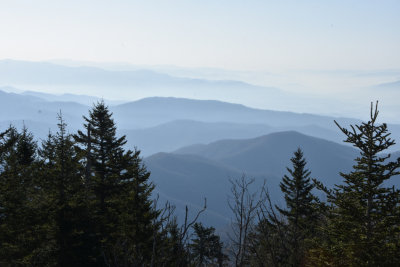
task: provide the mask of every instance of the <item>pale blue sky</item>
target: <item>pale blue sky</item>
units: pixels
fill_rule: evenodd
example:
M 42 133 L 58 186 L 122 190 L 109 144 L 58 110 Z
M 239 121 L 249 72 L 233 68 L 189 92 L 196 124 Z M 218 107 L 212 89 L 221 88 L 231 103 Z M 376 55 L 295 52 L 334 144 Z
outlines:
M 138 1 L 126 0 L 79 0 L 60 1 L 54 0 L 15 0 L 5 1 L 0 0 L 0 59 L 7 58 L 30 60 L 71 59 L 76 60 L 126 62 L 137 64 L 164 64 L 191 67 L 215 67 L 229 69 L 252 70 L 301 69 L 400 69 L 400 1 L 372 0 L 277 1 L 255 0 L 161 0 L 157 1 L 147 0 Z

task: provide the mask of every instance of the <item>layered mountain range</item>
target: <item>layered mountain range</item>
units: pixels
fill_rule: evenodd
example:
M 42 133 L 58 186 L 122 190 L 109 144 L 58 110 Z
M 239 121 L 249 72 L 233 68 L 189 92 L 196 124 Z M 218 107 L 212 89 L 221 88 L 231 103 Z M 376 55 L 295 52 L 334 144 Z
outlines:
M 121 104 L 105 100 L 110 106 L 120 135 L 126 134 L 128 142 L 127 147 L 140 149 L 146 165 L 152 174 L 151 178 L 156 186 L 155 194 L 159 194 L 161 200 L 168 200 L 177 206 L 178 214 L 183 212 L 185 204 L 191 207 L 191 212 L 195 212 L 203 206 L 204 197 L 208 200 L 206 222 L 218 226 L 222 226 L 229 222 L 230 213 L 227 202 L 230 192 L 230 180 L 244 175 L 255 178 L 254 188 L 255 192 L 265 181 L 276 203 L 282 203 L 278 184 L 290 165 L 290 159 L 293 153 L 298 147 L 302 148 L 313 176 L 330 187 L 341 182 L 339 172 L 349 172 L 359 152 L 342 141 L 344 136 L 334 124 L 334 120 L 346 127 L 350 124 L 361 123 L 358 119 L 344 118 L 249 108 L 242 105 L 210 100 L 199 100 L 176 98 L 153 97 Z M 10 87 L 0 91 L 0 129 L 4 129 L 12 124 L 18 127 L 27 127 L 38 140 L 46 138 L 49 131 L 56 132 L 57 114 L 61 114 L 68 125 L 68 130 L 72 133 L 82 128 L 83 116 L 87 116 L 90 106 L 75 100 L 82 99 L 89 100 L 93 102 L 102 100 L 95 97 L 76 95 L 56 95 L 33 92 L 10 93 Z M 394 139 L 400 137 L 400 125 L 388 125 Z

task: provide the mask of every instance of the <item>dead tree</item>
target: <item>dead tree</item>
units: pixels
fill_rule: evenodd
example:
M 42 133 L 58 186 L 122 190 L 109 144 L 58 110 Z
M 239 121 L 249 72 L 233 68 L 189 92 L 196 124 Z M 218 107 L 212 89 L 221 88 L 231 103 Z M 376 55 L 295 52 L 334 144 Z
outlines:
M 257 211 L 261 204 L 261 200 L 257 197 L 257 192 L 250 192 L 249 187 L 254 183 L 255 179 L 253 178 L 247 178 L 244 174 L 241 177 L 235 180 L 230 180 L 231 184 L 231 191 L 232 195 L 228 202 L 229 206 L 233 213 L 234 217 L 231 226 L 231 232 L 227 234 L 231 244 L 229 251 L 233 257 L 234 265 L 238 267 L 247 265 L 249 249 L 249 235 L 254 228 Z

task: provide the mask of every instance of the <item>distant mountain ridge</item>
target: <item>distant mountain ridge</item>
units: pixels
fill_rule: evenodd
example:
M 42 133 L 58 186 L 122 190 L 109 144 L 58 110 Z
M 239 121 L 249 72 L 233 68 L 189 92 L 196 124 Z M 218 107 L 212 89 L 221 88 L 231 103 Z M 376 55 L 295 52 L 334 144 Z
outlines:
M 337 142 L 344 137 L 333 123 L 334 118 L 346 127 L 348 123 L 359 123 L 358 119 L 350 119 L 249 108 L 243 105 L 210 100 L 199 100 L 155 97 L 110 107 L 118 127 L 119 135 L 126 134 L 129 148 L 138 145 L 149 151 L 146 155 L 164 150 L 174 151 L 178 146 L 185 146 L 174 153 L 160 153 L 144 158 L 157 186 L 157 192 L 166 199 L 172 199 L 181 205 L 189 204 L 195 207 L 201 207 L 203 198 L 209 198 L 209 211 L 220 225 L 224 223 L 227 213 L 226 198 L 229 193 L 229 178 L 239 177 L 244 173 L 257 179 L 258 183 L 266 179 L 274 194 L 279 193 L 277 187 L 286 167 L 290 165 L 290 158 L 294 150 L 301 146 L 309 163 L 309 167 L 314 176 L 330 186 L 340 181 L 339 171 L 349 171 L 357 152 L 351 147 L 321 139 L 326 138 Z M 49 129 L 56 130 L 57 114 L 61 111 L 68 125 L 68 131 L 73 132 L 82 128 L 83 116 L 87 116 L 90 106 L 71 102 L 53 102 L 36 96 L 4 92 L 0 91 L 0 131 L 14 122 L 18 127 L 26 126 L 41 138 L 45 138 Z M 400 125 L 389 125 L 389 130 L 394 133 L 393 138 L 397 140 L 400 132 Z M 215 184 L 215 188 L 205 192 L 199 191 Z M 189 186 L 187 190 L 183 190 L 179 183 Z M 161 143 L 166 145 L 156 150 Z M 298 130 L 302 133 L 287 130 Z M 286 131 L 273 133 L 279 130 Z M 321 137 L 316 138 L 308 135 Z
M 235 123 L 229 122 L 205 122 L 190 120 L 176 120 L 165 123 L 152 127 L 142 129 L 120 130 L 120 133 L 126 135 L 128 140 L 134 141 L 136 146 L 140 147 L 145 156 L 153 154 L 157 152 L 172 152 L 182 147 L 198 144 L 206 144 L 223 139 L 241 139 L 252 138 L 271 133 L 290 130 L 294 130 L 304 134 L 329 140 L 341 143 L 343 138 L 338 132 L 326 129 L 316 125 L 278 127 L 274 127 L 264 124 Z
M 256 181 L 253 190 L 257 190 L 265 179 L 269 190 L 275 203 L 282 204 L 282 197 L 279 187 L 282 176 L 287 173 L 286 167 L 291 167 L 290 159 L 297 148 L 301 148 L 307 161 L 307 168 L 312 172 L 311 177 L 320 181 L 330 188 L 343 181 L 340 172 L 349 173 L 354 165 L 354 159 L 359 155 L 359 151 L 351 147 L 291 131 L 268 134 L 255 138 L 239 140 L 222 140 L 206 145 L 196 145 L 183 148 L 173 153 L 159 153 L 144 159 L 146 164 L 151 172 L 151 178 L 157 186 L 157 190 L 167 199 L 172 195 L 180 204 L 185 203 L 194 207 L 200 207 L 205 196 L 208 200 L 208 206 L 211 213 L 207 216 L 215 225 L 222 226 L 226 221 L 212 214 L 217 213 L 227 218 L 231 215 L 227 205 L 227 200 L 230 193 L 230 186 L 229 179 L 239 178 L 243 174 L 249 177 L 254 177 Z M 394 178 L 391 183 L 400 186 L 400 181 Z M 395 152 L 390 160 L 396 160 L 399 153 Z M 317 190 L 315 194 L 322 195 Z
M 82 115 L 87 113 L 89 107 L 75 102 L 55 102 L 47 101 L 39 97 L 35 96 L 11 93 L 6 93 L 0 90 L 0 121 L 8 121 L 10 122 L 19 120 L 23 120 L 40 123 L 47 123 L 52 124 L 56 129 L 57 121 L 57 114 L 61 112 L 68 125 L 73 129 L 77 129 L 81 123 L 80 119 Z
M 46 62 L 38 62 L 14 60 L 0 60 L 0 86 L 8 86 L 21 87 L 26 90 L 54 92 L 60 94 L 67 93 L 94 95 L 115 101 L 140 99 L 155 96 L 167 97 L 174 96 L 193 99 L 217 99 L 230 102 L 252 103 L 257 102 L 261 99 L 265 99 L 263 102 L 276 107 L 276 102 L 289 101 L 295 104 L 300 96 L 294 97 L 275 87 L 255 85 L 238 80 L 214 79 L 195 78 L 172 76 L 168 74 L 150 69 L 114 70 L 103 69 L 98 67 L 78 66 L 73 67 Z
M 256 182 L 253 189 L 256 190 L 265 180 L 275 202 L 280 203 L 281 196 L 279 185 L 282 177 L 286 172 L 286 167 L 290 167 L 290 159 L 297 148 L 302 147 L 308 163 L 307 167 L 312 171 L 312 176 L 322 181 L 328 186 L 341 182 L 339 171 L 346 172 L 350 171 L 354 159 L 357 155 L 357 151 L 350 147 L 293 132 L 279 132 L 251 139 L 235 140 L 222 140 L 206 145 L 182 148 L 174 153 L 161 153 L 145 158 L 145 162 L 152 174 L 151 178 L 157 186 L 157 191 L 166 197 L 173 196 L 181 201 L 186 201 L 187 205 L 201 206 L 204 197 L 207 197 L 209 210 L 215 213 L 220 214 L 227 218 L 231 215 L 227 205 L 227 200 L 230 193 L 230 186 L 229 179 L 239 178 L 243 174 L 255 178 Z M 227 222 L 209 214 L 213 224 L 220 226 Z
M 25 95 L 34 96 L 50 102 L 74 102 L 83 105 L 91 106 L 93 104 L 103 100 L 103 99 L 102 98 L 86 95 L 82 95 L 68 94 L 66 93 L 58 95 L 51 94 L 47 93 L 31 91 L 25 91 L 20 94 Z M 122 103 L 122 101 L 114 101 L 104 100 L 107 104 L 113 105 Z
M 103 86 L 149 87 L 160 86 L 169 87 L 173 86 L 182 87 L 189 84 L 202 87 L 208 85 L 235 87 L 244 87 L 250 89 L 259 87 L 241 81 L 227 80 L 210 80 L 176 77 L 166 74 L 150 70 L 113 71 L 95 67 L 75 67 L 67 66 L 46 62 L 37 62 L 14 60 L 0 60 L 0 84 L 22 84 L 37 85 L 87 85 L 105 87 Z
M 256 109 L 241 105 L 212 100 L 199 100 L 176 98 L 153 97 L 118 105 L 111 105 L 110 108 L 113 113 L 120 134 L 126 134 L 128 138 L 128 144 L 131 148 L 135 146 L 143 150 L 146 156 L 159 152 L 171 152 L 181 147 L 200 143 L 205 144 L 222 139 L 233 139 L 250 138 L 278 131 L 294 130 L 309 135 L 341 143 L 343 136 L 333 122 L 334 119 L 344 126 L 361 122 L 357 119 L 339 118 L 319 115 Z M 50 129 L 56 131 L 57 115 L 61 110 L 70 131 L 74 132 L 82 126 L 83 121 L 82 116 L 87 115 L 91 106 L 69 101 L 53 101 L 45 100 L 53 97 L 58 100 L 61 96 L 39 93 L 23 93 L 17 94 L 0 91 L 0 128 L 6 127 L 14 121 L 25 121 L 27 126 L 34 132 L 41 133 L 40 137 Z M 393 134 L 393 138 L 398 140 L 400 136 L 400 125 L 389 125 L 389 129 Z M 71 98 L 80 98 L 80 95 L 72 95 Z M 49 125 L 43 130 L 45 124 Z
M 276 127 L 308 125 L 313 124 L 331 128 L 335 128 L 333 121 L 335 119 L 344 123 L 353 122 L 358 122 L 359 120 L 348 118 L 337 118 L 326 116 L 312 114 L 258 109 L 248 107 L 243 105 L 213 100 L 199 100 L 170 97 L 150 97 L 116 106 L 113 110 L 115 115 L 122 117 L 131 117 L 140 121 L 148 127 L 173 120 L 187 119 L 208 122 L 218 122 L 222 121 L 227 122 L 246 123 L 265 124 Z
M 207 223 L 218 226 L 223 226 L 229 223 L 229 219 L 230 212 L 227 205 L 227 193 L 229 190 L 229 178 L 234 178 L 242 175 L 238 171 L 217 162 L 194 155 L 182 155 L 166 153 L 158 153 L 149 157 L 144 160 L 147 167 L 151 174 L 151 180 L 156 184 L 155 194 L 159 194 L 162 200 L 167 200 L 177 206 L 177 211 L 180 216 L 185 209 L 186 204 L 193 213 L 202 208 L 205 197 L 207 200 L 207 209 L 206 214 L 201 218 L 207 218 Z
M 174 152 L 177 154 L 187 154 L 200 156 L 208 159 L 217 161 L 243 172 L 254 173 L 263 173 L 267 175 L 277 176 L 281 176 L 285 170 L 285 166 L 290 164 L 289 160 L 294 151 L 299 147 L 303 148 L 305 157 L 310 161 L 309 167 L 314 170 L 314 175 L 319 176 L 329 184 L 332 185 L 329 181 L 333 181 L 337 174 L 333 174 L 335 169 L 331 169 L 326 162 L 334 161 L 338 165 L 344 167 L 343 171 L 347 170 L 353 165 L 346 165 L 349 159 L 353 159 L 358 155 L 354 148 L 322 139 L 305 135 L 294 131 L 287 131 L 285 132 L 277 132 L 250 139 L 234 140 L 221 140 L 205 145 L 192 146 L 180 149 Z M 327 177 L 327 173 L 330 173 Z

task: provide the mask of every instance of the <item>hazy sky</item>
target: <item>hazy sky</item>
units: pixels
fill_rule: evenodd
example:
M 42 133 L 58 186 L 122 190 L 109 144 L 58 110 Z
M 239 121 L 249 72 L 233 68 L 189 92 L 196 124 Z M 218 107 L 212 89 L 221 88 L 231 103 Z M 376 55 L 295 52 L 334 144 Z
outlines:
M 247 70 L 308 69 L 400 69 L 400 1 L 370 0 L 301 1 L 231 0 L 161 0 L 157 1 L 147 0 L 138 1 L 128 0 L 82 0 L 76 1 L 34 0 L 0 0 L 0 59 L 7 58 L 31 60 L 67 59 L 97 61 L 121 61 L 137 64 L 165 64 L 192 67 L 212 67 Z

